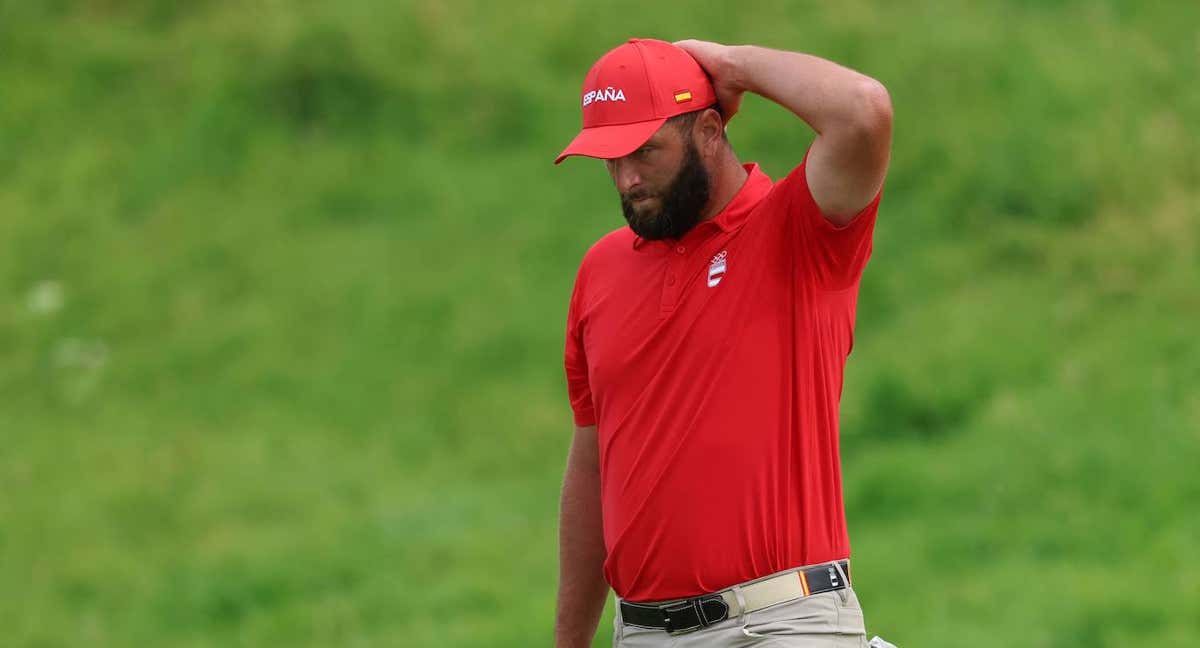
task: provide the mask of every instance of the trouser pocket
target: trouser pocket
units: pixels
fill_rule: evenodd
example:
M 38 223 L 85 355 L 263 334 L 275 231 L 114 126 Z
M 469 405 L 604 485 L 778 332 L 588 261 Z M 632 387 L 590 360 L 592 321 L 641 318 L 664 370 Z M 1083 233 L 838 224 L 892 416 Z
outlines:
M 844 634 L 863 635 L 865 642 L 865 622 L 864 615 L 857 596 L 853 588 L 846 588 L 844 603 L 841 597 L 837 598 L 838 616 L 838 632 Z

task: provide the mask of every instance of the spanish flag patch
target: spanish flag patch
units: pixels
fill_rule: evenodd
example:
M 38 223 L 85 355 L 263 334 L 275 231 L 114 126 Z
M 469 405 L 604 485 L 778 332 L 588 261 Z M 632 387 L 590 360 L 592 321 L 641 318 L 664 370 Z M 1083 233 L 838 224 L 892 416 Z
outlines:
M 674 99 L 676 103 L 683 103 L 692 100 L 692 92 L 684 90 L 686 91 L 675 92 Z

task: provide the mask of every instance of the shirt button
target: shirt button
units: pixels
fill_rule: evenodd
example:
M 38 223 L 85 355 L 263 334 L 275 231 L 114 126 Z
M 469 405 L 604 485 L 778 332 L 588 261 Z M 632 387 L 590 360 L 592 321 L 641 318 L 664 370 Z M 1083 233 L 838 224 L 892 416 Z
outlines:
M 675 274 L 674 276 L 673 274 L 668 276 L 667 280 L 667 284 L 672 286 L 675 282 Z
M 686 248 L 683 246 L 677 246 L 676 249 L 677 253 L 682 254 L 686 253 Z

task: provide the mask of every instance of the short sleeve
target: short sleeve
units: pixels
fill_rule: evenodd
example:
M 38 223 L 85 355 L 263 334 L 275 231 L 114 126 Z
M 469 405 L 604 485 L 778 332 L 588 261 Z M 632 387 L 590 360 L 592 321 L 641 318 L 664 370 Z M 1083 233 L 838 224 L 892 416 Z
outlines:
M 583 326 L 584 298 L 583 294 L 584 272 L 582 266 L 576 278 L 568 310 L 565 340 L 564 362 L 569 398 L 576 425 L 582 427 L 596 424 L 596 419 L 589 379 L 588 363 L 584 343 Z
M 807 153 L 804 161 L 775 187 L 787 205 L 788 230 L 792 237 L 791 244 L 795 245 L 820 284 L 828 290 L 840 290 L 850 287 L 858 281 L 872 251 L 872 238 L 876 217 L 882 194 L 882 188 L 868 205 L 843 226 L 836 226 L 825 218 L 811 194 L 806 175 Z

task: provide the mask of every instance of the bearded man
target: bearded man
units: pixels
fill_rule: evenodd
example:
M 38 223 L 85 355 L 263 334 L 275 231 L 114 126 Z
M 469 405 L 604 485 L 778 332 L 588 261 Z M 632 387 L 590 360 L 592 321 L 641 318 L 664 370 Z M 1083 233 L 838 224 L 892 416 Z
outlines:
M 851 349 L 860 279 L 868 258 L 890 151 L 893 108 L 880 82 L 829 61 L 805 54 L 691 40 L 675 43 L 635 38 L 603 55 L 587 74 L 582 93 L 583 129 L 558 158 L 576 155 L 604 159 L 628 225 L 603 237 L 588 250 L 579 268 L 566 319 L 565 367 L 575 429 L 564 481 L 560 523 L 560 579 L 555 634 L 558 648 L 589 647 L 609 589 L 615 593 L 614 646 L 866 646 L 865 621 L 851 582 L 838 446 L 838 412 L 845 362 Z M 755 164 L 741 164 L 725 133 L 747 90 L 786 107 L 818 134 L 796 168 L 775 183 Z

